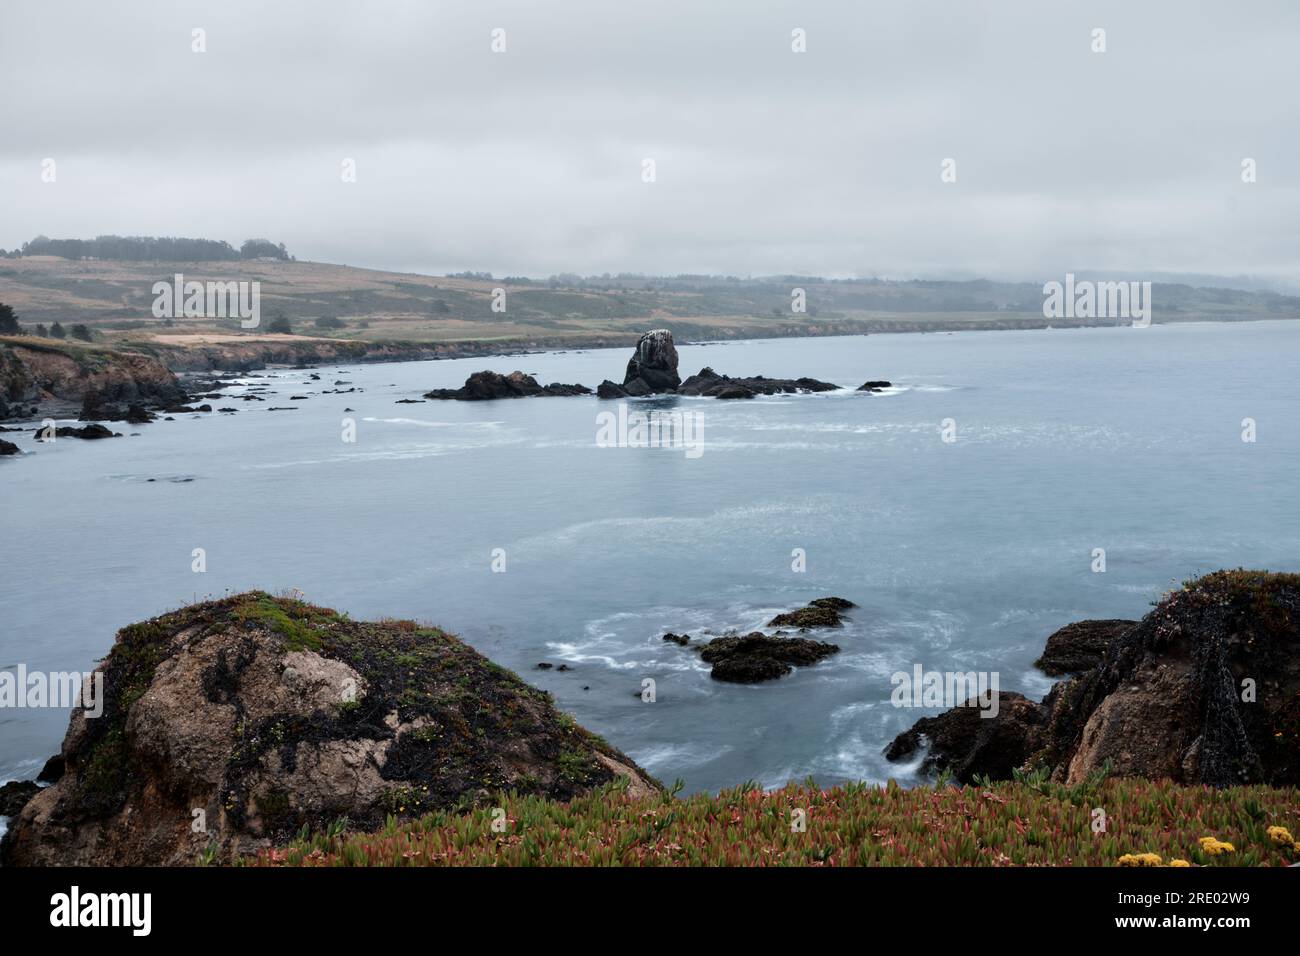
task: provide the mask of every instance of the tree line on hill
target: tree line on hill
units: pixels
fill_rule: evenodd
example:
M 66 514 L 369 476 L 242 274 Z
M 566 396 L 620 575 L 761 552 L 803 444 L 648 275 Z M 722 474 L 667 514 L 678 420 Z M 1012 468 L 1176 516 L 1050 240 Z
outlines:
M 54 239 L 41 235 L 10 252 L 0 250 L 5 258 L 19 258 L 25 256 L 56 256 L 68 259 L 103 259 L 127 261 L 226 261 L 268 258 L 286 261 L 294 260 L 283 243 L 276 244 L 266 239 L 257 238 L 245 240 L 237 251 L 227 241 L 194 238 L 104 235 L 89 240 L 73 239 Z
M 48 328 L 41 323 L 25 330 L 18 322 L 18 317 L 12 306 L 0 302 L 0 335 L 15 335 L 28 334 L 61 340 L 70 337 L 88 342 L 93 341 L 93 334 L 86 325 L 78 323 L 67 329 L 60 323 L 56 321 Z

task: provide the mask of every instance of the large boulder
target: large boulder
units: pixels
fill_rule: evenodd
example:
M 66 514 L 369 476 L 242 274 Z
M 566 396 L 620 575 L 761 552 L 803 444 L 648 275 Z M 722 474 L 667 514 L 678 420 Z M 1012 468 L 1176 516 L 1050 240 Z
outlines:
M 1114 635 L 1100 662 L 1072 679 L 1056 684 L 1042 702 L 1002 709 L 979 733 L 1016 739 L 1015 748 L 1000 747 L 994 758 L 954 731 L 927 762 L 1005 778 L 1015 757 L 1021 753 L 1020 767 L 1046 769 L 1054 780 L 1075 785 L 1098 772 L 1220 787 L 1257 783 L 1286 787 L 1300 785 L 1300 575 L 1238 570 L 1212 573 L 1168 595 L 1136 625 L 1112 621 L 1093 630 L 1090 640 L 1107 630 Z M 896 758 L 911 753 L 922 736 L 934 741 L 939 729 L 967 719 L 957 708 L 938 718 L 926 718 L 892 743 L 885 753 Z M 1014 725 L 1003 735 L 1001 723 Z
M 389 814 L 401 817 L 486 802 L 505 789 L 566 800 L 624 776 L 632 793 L 652 793 L 659 785 L 627 758 L 556 710 L 550 697 L 484 658 L 450 634 L 408 621 L 360 622 L 298 600 L 253 592 L 190 607 L 122 630 L 103 665 L 103 713 L 93 719 L 75 710 L 61 751 L 65 767 L 57 782 L 36 794 L 13 820 L 0 848 L 0 864 L 163 865 L 192 863 L 203 851 L 225 860 L 285 841 L 305 826 L 319 830 L 344 817 L 353 828 L 376 829 Z
M 650 393 L 673 391 L 682 383 L 678 371 L 678 356 L 671 331 L 663 328 L 645 332 L 638 341 L 634 354 L 627 365 L 623 386 L 626 390 L 634 382 L 639 380 Z M 632 395 L 638 392 L 629 390 Z

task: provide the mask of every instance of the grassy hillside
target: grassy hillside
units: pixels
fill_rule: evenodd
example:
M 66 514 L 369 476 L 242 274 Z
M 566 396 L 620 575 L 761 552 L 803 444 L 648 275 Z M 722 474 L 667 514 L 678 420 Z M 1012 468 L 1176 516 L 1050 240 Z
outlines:
M 980 786 L 905 789 L 861 784 L 823 790 L 807 785 L 766 792 L 752 785 L 680 799 L 669 794 L 634 800 L 618 784 L 566 803 L 533 797 L 503 796 L 504 832 L 491 806 L 465 814 L 437 813 L 400 825 L 394 817 L 379 833 L 349 834 L 342 820 L 327 833 L 303 836 L 285 848 L 263 852 L 253 863 L 262 866 L 587 865 L 674 866 L 729 865 L 849 866 L 853 865 L 1282 866 L 1300 861 L 1300 851 L 1290 834 L 1300 833 L 1300 795 L 1293 789 L 1250 787 L 1217 790 L 1132 779 L 1103 781 L 1069 788 L 1023 777 L 1019 781 Z M 1105 832 L 1094 832 L 1095 807 L 1105 811 Z
M 278 315 L 290 320 L 296 334 L 347 340 L 422 342 L 515 342 L 552 347 L 623 344 L 648 327 L 665 326 L 683 340 L 977 328 L 1043 327 L 1041 284 L 1027 283 L 858 280 L 829 280 L 807 277 L 736 278 L 701 276 L 653 277 L 556 277 L 548 281 L 479 277 L 438 277 L 370 270 L 320 263 L 253 260 L 187 263 L 153 263 L 32 257 L 0 260 L 0 300 L 14 306 L 23 324 L 85 322 L 110 341 L 164 340 L 181 346 L 216 341 L 216 336 L 241 334 L 235 320 L 177 319 L 169 325 L 151 316 L 152 284 L 182 273 L 187 280 L 261 282 L 263 327 Z M 1154 321 L 1219 320 L 1300 317 L 1300 298 L 1273 294 L 1156 283 Z M 807 312 L 791 312 L 791 289 L 806 290 Z M 506 313 L 492 311 L 492 289 L 506 289 Z

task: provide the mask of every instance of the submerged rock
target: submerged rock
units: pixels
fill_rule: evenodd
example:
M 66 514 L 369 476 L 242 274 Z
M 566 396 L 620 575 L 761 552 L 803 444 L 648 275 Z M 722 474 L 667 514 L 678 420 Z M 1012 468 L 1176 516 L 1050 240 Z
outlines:
M 15 444 L 6 440 L 0 439 L 0 456 L 15 455 L 22 454 L 21 449 Z
M 12 821 L 0 849 L 2 864 L 165 865 L 190 864 L 206 849 L 224 860 L 283 842 L 305 826 L 318 830 L 343 817 L 356 829 L 377 829 L 389 814 L 404 817 L 486 801 L 493 792 L 508 789 L 566 800 L 624 776 L 633 795 L 646 795 L 660 788 L 637 764 L 557 711 L 550 698 L 445 632 L 409 621 L 359 622 L 298 600 L 252 592 L 194 606 L 122 629 L 100 669 L 104 680 L 103 714 L 92 719 L 75 710 L 63 745 L 64 771 L 58 782 L 35 795 Z M 194 833 L 195 810 L 202 811 L 206 832 Z
M 947 741 L 929 765 L 945 763 L 970 775 L 981 773 L 1006 778 L 1012 766 L 1046 769 L 1054 780 L 1073 785 L 1106 768 L 1111 774 L 1221 787 L 1257 783 L 1285 787 L 1300 783 L 1300 575 L 1240 570 L 1214 572 L 1168 595 L 1139 622 L 1086 622 L 1094 625 L 1057 640 L 1057 651 L 1069 646 L 1075 656 L 1092 654 L 1105 631 L 1114 635 L 1098 665 L 1054 686 L 1041 703 L 1020 700 L 991 718 L 983 718 L 976 737 L 956 731 L 972 719 L 973 708 L 957 708 L 935 718 L 926 718 L 892 743 L 885 754 L 905 755 L 915 749 L 917 736 L 942 735 Z M 988 739 L 1000 741 L 994 749 L 976 747 Z
M 544 386 L 539 385 L 535 378 L 520 371 L 516 371 L 506 375 L 486 370 L 471 374 L 460 389 L 436 389 L 424 394 L 425 399 L 461 400 L 472 401 L 511 398 L 557 396 L 562 397 L 591 394 L 591 390 L 583 385 L 554 383 Z
M 856 390 L 871 392 L 878 391 L 892 387 L 892 382 L 881 380 L 873 380 L 866 382 Z

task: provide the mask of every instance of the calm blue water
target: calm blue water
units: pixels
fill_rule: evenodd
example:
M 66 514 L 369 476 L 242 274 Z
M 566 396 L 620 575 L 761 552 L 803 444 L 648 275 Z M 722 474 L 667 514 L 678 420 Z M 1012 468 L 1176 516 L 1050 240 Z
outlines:
M 302 371 L 276 372 L 267 403 L 226 402 L 241 412 L 123 429 L 139 437 L 39 447 L 22 461 L 0 460 L 0 667 L 85 671 L 108 651 L 115 629 L 197 598 L 250 588 L 302 590 L 310 600 L 364 617 L 408 617 L 436 622 L 556 696 L 559 704 L 664 779 L 684 778 L 689 789 L 714 789 L 752 779 L 772 787 L 813 773 L 819 780 L 911 778 L 879 756 L 883 745 L 925 712 L 890 707 L 890 674 L 919 662 L 929 669 L 999 671 L 1001 687 L 1040 695 L 1050 683 L 1030 668 L 1050 631 L 1076 618 L 1142 615 L 1165 588 L 1208 569 L 1241 565 L 1300 570 L 1300 512 L 1293 497 L 1300 468 L 1300 322 L 1078 330 L 911 335 L 766 341 L 680 349 L 684 374 L 707 364 L 727 374 L 810 375 L 851 387 L 881 377 L 901 386 L 889 395 L 838 393 L 726 403 L 708 399 L 654 401 L 704 413 L 704 455 L 691 460 L 680 450 L 595 447 L 597 411 L 617 406 L 590 398 L 395 405 L 484 367 L 591 385 L 620 376 L 629 350 L 326 369 L 317 383 Z M 858 602 L 837 656 L 772 684 L 739 687 L 712 682 L 691 651 L 660 641 L 663 632 L 758 627 L 774 613 L 830 593 Z M 31 776 L 63 738 L 65 712 L 0 710 L 0 779 Z M 340 441 L 344 407 L 356 409 L 358 443 Z M 339 377 L 366 389 L 364 394 L 319 395 Z M 1242 418 L 1258 421 L 1258 442 L 1241 442 Z M 657 681 L 657 702 L 638 698 L 643 677 Z M 572 672 L 533 671 L 537 661 L 569 662 Z M 791 572 L 793 548 L 807 550 L 807 573 Z M 206 549 L 208 572 L 191 572 L 191 551 Z M 1107 573 L 1092 573 L 1092 549 L 1107 550 Z M 505 548 L 507 572 L 491 572 L 492 549 Z M 942 419 L 955 419 L 957 442 L 940 441 Z

